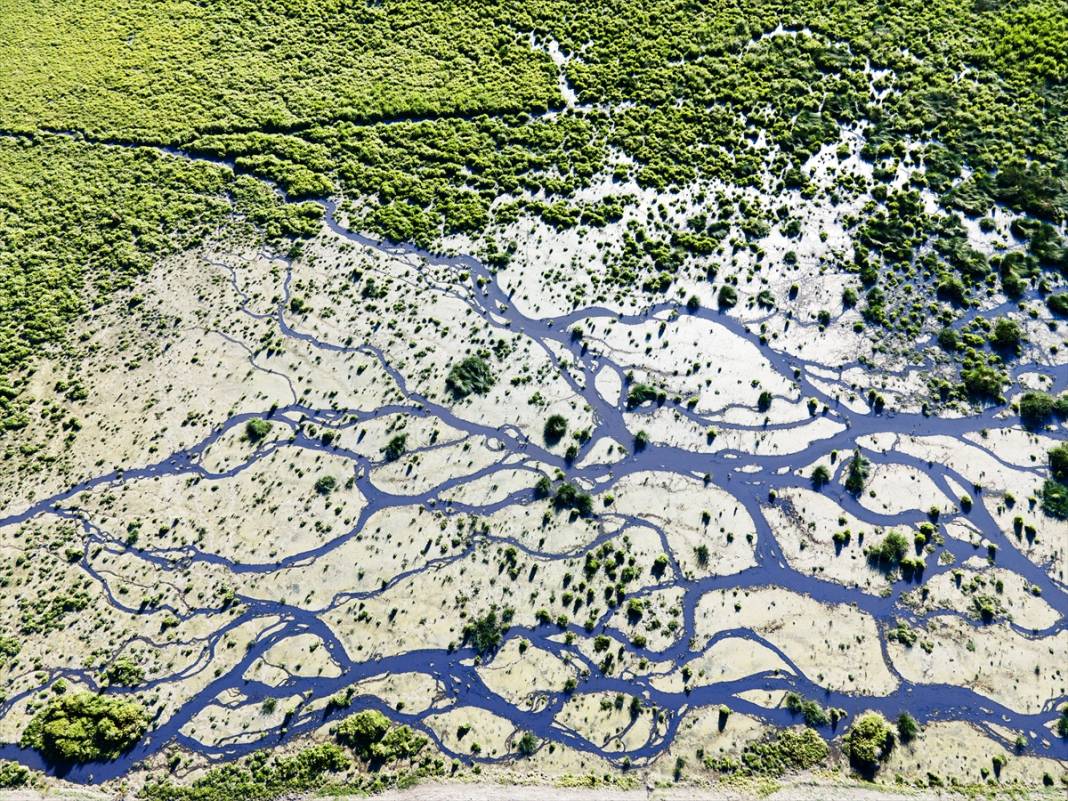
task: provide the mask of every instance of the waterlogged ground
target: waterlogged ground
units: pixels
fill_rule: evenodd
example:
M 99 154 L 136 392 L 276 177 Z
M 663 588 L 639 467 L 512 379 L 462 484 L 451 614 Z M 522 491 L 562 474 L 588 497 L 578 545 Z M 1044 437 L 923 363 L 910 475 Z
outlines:
M 494 272 L 454 241 L 457 255 L 440 256 L 358 235 L 332 203 L 322 233 L 289 255 L 231 245 L 170 259 L 143 281 L 129 309 L 103 311 L 86 330 L 80 384 L 87 396 L 76 453 L 51 442 L 61 471 L 7 479 L 0 523 L 6 569 L 5 616 L 24 630 L 0 711 L 0 757 L 55 771 L 17 741 L 34 708 L 61 688 L 102 689 L 110 665 L 131 660 L 144 671 L 138 682 L 108 692 L 138 697 L 152 716 L 145 738 L 117 760 L 60 769 L 67 781 L 96 783 L 143 772 L 177 752 L 192 769 L 317 737 L 355 711 L 374 708 L 420 732 L 445 758 L 551 782 L 563 774 L 644 770 L 650 777 L 711 776 L 694 754 L 730 756 L 771 727 L 802 722 L 783 702 L 790 691 L 842 712 L 842 720 L 816 729 L 832 742 L 865 710 L 911 714 L 922 727 L 917 740 L 897 746 L 879 776 L 983 782 L 995 754 L 1012 755 L 996 780 L 1038 788 L 1068 756 L 1053 724 L 1068 696 L 1064 522 L 1045 516 L 1036 498 L 1048 471 L 1045 452 L 1068 434 L 1063 423 L 1028 432 L 1008 405 L 933 414 L 921 409 L 929 363 L 873 354 L 852 328 L 858 313 L 839 303 L 842 276 L 783 270 L 767 284 L 783 308 L 791 301 L 836 309 L 830 321 L 749 304 L 720 310 L 710 285 L 694 284 L 694 299 L 637 296 L 601 306 L 572 302 L 564 293 L 599 256 L 593 242 L 521 220 L 511 231 L 519 254 L 507 269 Z M 1048 319 L 1021 317 L 1036 333 L 1010 369 L 1015 388 L 1068 389 L 1064 355 L 1050 349 Z M 452 367 L 473 355 L 489 367 L 489 385 L 461 398 L 446 381 Z M 906 566 L 875 563 L 868 553 L 894 530 L 907 538 Z M 485 644 L 464 630 L 493 611 L 500 640 Z M 56 391 L 59 362 L 37 377 L 37 392 Z M 1009 306 L 993 302 L 958 323 L 1004 314 Z M 859 492 L 844 486 L 856 459 L 866 466 Z M 551 415 L 564 417 L 566 432 L 546 439 Z M 535 754 L 516 753 L 526 732 L 536 736 Z
M 0 572 L 0 785 L 91 785 L 152 801 L 270 798 L 305 791 L 362 792 L 433 779 L 421 792 L 436 798 L 443 782 L 539 784 L 541 793 L 731 792 L 743 796 L 824 797 L 871 778 L 880 788 L 1059 797 L 1068 781 L 1068 525 L 1054 449 L 1068 441 L 1068 419 L 1051 405 L 1068 390 L 1064 15 L 1050 0 L 823 4 L 774 0 L 702 6 L 668 0 L 573 3 L 230 3 L 225 7 L 112 0 L 54 9 L 19 3 L 0 55 Z M 84 700 L 133 715 L 129 732 L 89 731 L 67 713 Z M 362 748 L 340 723 L 368 711 L 386 715 L 390 749 Z M 891 736 L 865 761 L 851 735 L 871 711 L 886 718 Z

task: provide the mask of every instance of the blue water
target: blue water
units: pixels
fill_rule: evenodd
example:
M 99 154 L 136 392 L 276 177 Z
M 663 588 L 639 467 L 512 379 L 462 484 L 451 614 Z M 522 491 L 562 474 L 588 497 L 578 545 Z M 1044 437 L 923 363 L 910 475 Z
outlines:
M 627 599 L 670 587 L 682 589 L 678 638 L 664 650 L 638 649 L 608 623 L 615 610 L 606 610 L 592 632 L 571 624 L 578 640 L 604 633 L 630 652 L 682 667 L 724 638 L 736 637 L 762 644 L 778 654 L 795 675 L 769 672 L 672 693 L 655 688 L 648 677 L 605 676 L 577 647 L 560 642 L 557 625 L 510 628 L 507 638 L 520 638 L 589 670 L 576 691 L 634 694 L 664 716 L 642 746 L 626 751 L 609 750 L 554 721 L 569 696 L 548 689 L 534 711 L 518 707 L 489 690 L 471 664 L 472 650 L 425 649 L 363 661 L 349 653 L 321 618 L 324 611 L 237 595 L 239 613 L 231 616 L 212 608 L 170 610 L 178 619 L 213 614 L 218 624 L 193 672 L 209 669 L 212 655 L 226 634 L 259 617 L 280 619 L 253 642 L 240 661 L 182 704 L 172 716 L 154 721 L 154 728 L 136 748 L 116 761 L 70 768 L 66 779 L 93 784 L 120 776 L 171 742 L 218 762 L 296 738 L 354 710 L 372 708 L 423 731 L 447 755 L 478 763 L 506 759 L 453 754 L 424 722 L 440 705 L 418 712 L 398 712 L 372 696 L 358 696 L 350 709 L 324 714 L 301 705 L 286 723 L 252 742 L 201 743 L 179 731 L 226 690 L 237 690 L 253 702 L 304 694 L 307 700 L 321 699 L 365 679 L 397 673 L 421 673 L 436 679 L 456 705 L 483 708 L 542 738 L 619 763 L 625 758 L 638 765 L 668 748 L 687 709 L 720 704 L 778 725 L 796 722 L 785 709 L 768 710 L 738 697 L 748 690 L 794 690 L 853 715 L 868 708 L 893 716 L 907 710 L 922 723 L 952 719 L 974 723 L 1006 746 L 1013 745 L 990 725 L 1039 735 L 1068 697 L 1050 698 L 1040 714 L 1021 714 L 960 686 L 916 684 L 903 679 L 886 657 L 885 628 L 901 619 L 919 627 L 931 616 L 954 614 L 978 630 L 981 622 L 946 609 L 918 615 L 900 601 L 916 584 L 899 580 L 883 598 L 791 569 L 763 514 L 771 492 L 810 484 L 793 472 L 834 450 L 851 452 L 858 438 L 879 433 L 957 437 L 1019 424 L 996 407 L 957 420 L 898 413 L 853 412 L 810 381 L 808 371 L 821 365 L 774 350 L 733 316 L 703 308 L 691 313 L 754 344 L 778 373 L 799 386 L 801 396 L 815 398 L 842 430 L 788 455 L 756 456 L 740 451 L 697 452 L 653 442 L 616 463 L 574 467 L 514 426 L 493 427 L 461 417 L 450 407 L 414 392 L 383 352 L 367 344 L 340 345 L 304 333 L 286 319 L 291 272 L 287 272 L 284 296 L 273 313 L 249 315 L 273 319 L 282 334 L 327 351 L 358 351 L 377 358 L 404 396 L 404 401 L 371 410 L 317 409 L 294 402 L 273 412 L 273 423 L 291 428 L 293 436 L 262 445 L 244 462 L 219 473 L 201 466 L 200 457 L 222 436 L 269 410 L 232 415 L 199 443 L 150 465 L 133 466 L 88 480 L 0 520 L 0 528 L 47 516 L 69 518 L 84 529 L 86 547 L 127 548 L 119 539 L 100 529 L 77 508 L 77 495 L 91 488 L 178 474 L 216 482 L 240 473 L 279 448 L 300 448 L 350 459 L 366 505 L 352 529 L 307 551 L 267 563 L 240 562 L 191 546 L 135 550 L 136 556 L 165 571 L 181 570 L 195 562 L 212 562 L 236 573 L 268 573 L 320 557 L 361 532 L 364 522 L 384 507 L 426 505 L 452 515 L 487 515 L 509 505 L 532 503 L 533 490 L 522 490 L 492 504 L 438 503 L 452 488 L 503 468 L 494 464 L 476 473 L 443 480 L 428 491 L 399 496 L 381 491 L 371 481 L 374 460 L 307 435 L 302 422 L 324 429 L 348 428 L 377 417 L 399 413 L 433 417 L 464 433 L 492 438 L 507 452 L 559 468 L 570 479 L 585 479 L 602 494 L 622 478 L 635 472 L 660 471 L 706 479 L 738 500 L 756 524 L 756 565 L 733 575 L 667 579 L 630 592 Z M 887 697 L 830 692 L 805 676 L 785 653 L 747 628 L 724 631 L 691 649 L 696 604 L 709 590 L 779 586 L 828 604 L 853 604 L 880 622 L 883 659 L 901 685 Z M 595 306 L 552 318 L 530 318 L 515 308 L 493 273 L 472 256 L 439 256 L 408 246 L 379 242 L 346 230 L 336 219 L 334 204 L 326 204 L 327 224 L 338 234 L 360 245 L 469 273 L 470 291 L 460 294 L 487 325 L 519 333 L 543 348 L 570 386 L 592 408 L 595 424 L 575 463 L 604 437 L 630 443 L 634 433 L 624 424 L 625 398 L 609 403 L 594 390 L 594 376 L 604 367 L 625 373 L 593 344 L 571 339 L 570 328 L 592 318 L 613 318 L 624 324 L 640 323 L 664 311 L 692 314 L 671 302 L 656 303 L 640 314 L 624 315 Z M 966 519 L 998 547 L 996 563 L 1036 585 L 1061 619 L 1043 631 L 1012 627 L 1022 637 L 1048 637 L 1064 630 L 1068 609 L 1068 588 L 1019 552 L 1013 539 L 1000 531 L 979 492 Z M 336 678 L 294 676 L 273 687 L 241 676 L 276 643 L 305 633 L 317 637 L 343 673 Z M 915 525 L 927 520 L 925 509 L 886 516 L 864 508 L 839 485 L 843 464 L 839 461 L 833 483 L 822 490 L 853 516 L 873 526 Z M 922 471 L 955 503 L 949 479 L 966 488 L 972 484 L 950 465 L 927 462 L 902 453 L 861 450 L 873 464 L 905 464 Z M 662 530 L 650 520 L 606 513 L 607 531 L 589 549 L 629 527 L 644 527 L 657 533 L 673 568 L 667 575 L 682 576 Z M 678 405 L 678 413 L 716 429 L 761 432 L 806 424 L 736 425 L 711 420 Z M 1028 752 L 1068 759 L 1068 742 L 1028 734 Z M 1050 376 L 1052 392 L 1068 389 L 1068 370 L 1016 362 L 1011 373 L 1036 372 Z M 0 757 L 49 771 L 37 753 L 10 744 L 0 746 Z M 390 579 L 385 588 L 441 563 L 465 558 L 477 547 L 472 545 Z M 541 552 L 502 536 L 486 536 L 538 559 L 561 559 L 583 554 Z M 51 672 L 45 686 L 63 677 L 97 687 L 95 671 L 64 669 Z M 80 566 L 104 587 L 110 603 L 129 614 L 147 614 L 113 595 L 85 557 Z M 135 689 L 111 688 L 112 693 L 139 692 L 190 678 L 190 672 L 155 678 Z M 937 549 L 951 552 L 958 564 L 976 553 L 970 545 L 948 537 Z M 340 594 L 329 607 L 381 594 L 381 589 Z M 929 578 L 949 570 L 934 554 L 923 576 Z M 0 707 L 0 715 L 40 688 L 8 698 Z M 942 529 L 958 515 L 943 514 L 937 525 Z M 563 367 L 555 353 L 566 352 L 569 364 Z M 651 415 L 654 403 L 632 412 Z M 1064 528 L 1041 535 L 1068 537 Z M 838 733 L 827 726 L 820 733 L 829 738 Z M 234 289 L 247 302 L 231 272 Z M 1063 425 L 1053 436 L 1066 438 Z M 539 475 L 531 470 L 531 488 Z

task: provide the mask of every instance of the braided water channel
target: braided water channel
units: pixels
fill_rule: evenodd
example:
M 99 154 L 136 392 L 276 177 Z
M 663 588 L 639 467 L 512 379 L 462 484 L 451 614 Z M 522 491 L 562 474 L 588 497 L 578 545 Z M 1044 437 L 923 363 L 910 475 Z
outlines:
M 469 555 L 479 542 L 390 578 L 375 590 L 339 593 L 326 607 L 314 609 L 237 594 L 240 613 L 227 617 L 205 641 L 197 665 L 180 674 L 154 678 L 135 688 L 110 688 L 110 693 L 143 692 L 206 669 L 225 636 L 253 619 L 278 619 L 258 636 L 237 663 L 204 686 L 167 719 L 158 719 L 142 743 L 114 762 L 69 768 L 67 780 L 96 783 L 119 777 L 171 743 L 215 761 L 228 760 L 305 735 L 355 710 L 374 708 L 425 733 L 444 754 L 470 762 L 492 762 L 511 758 L 453 753 L 426 720 L 455 705 L 484 709 L 541 738 L 621 764 L 642 765 L 668 749 L 688 709 L 719 704 L 776 725 L 795 722 L 786 709 L 770 709 L 741 697 L 750 690 L 793 690 L 854 715 L 869 708 L 894 716 L 907 709 L 920 723 L 951 720 L 971 723 L 1007 746 L 1004 730 L 1042 732 L 1066 697 L 1050 698 L 1041 712 L 1025 715 L 962 686 L 910 682 L 896 670 L 887 651 L 886 628 L 901 620 L 917 626 L 934 616 L 954 615 L 976 628 L 980 621 L 948 608 L 918 614 L 901 599 L 915 584 L 895 581 L 888 593 L 876 595 L 793 569 L 784 555 L 765 514 L 775 493 L 811 485 L 798 471 L 831 450 L 852 451 L 860 438 L 878 434 L 955 437 L 1019 425 L 998 407 L 960 418 L 854 411 L 827 392 L 828 383 L 849 393 L 847 384 L 827 380 L 825 366 L 777 351 L 735 317 L 707 308 L 692 310 L 667 301 L 630 316 L 594 305 L 558 317 L 532 318 L 520 312 L 489 269 L 473 256 L 438 256 L 410 246 L 379 242 L 346 229 L 338 220 L 334 203 L 325 203 L 327 224 L 339 236 L 392 257 L 454 270 L 457 286 L 441 288 L 464 300 L 488 326 L 520 334 L 541 348 L 571 388 L 591 409 L 595 425 L 572 462 L 527 437 L 518 426 L 486 426 L 409 389 L 405 377 L 382 351 L 366 344 L 338 344 L 307 334 L 286 319 L 293 265 L 288 265 L 282 298 L 271 314 L 244 313 L 273 320 L 281 334 L 325 351 L 357 351 L 377 358 L 406 400 L 371 409 L 314 408 L 295 402 L 270 412 L 273 423 L 290 428 L 293 436 L 261 445 L 240 464 L 216 473 L 201 465 L 201 457 L 217 440 L 269 410 L 234 414 L 200 442 L 154 463 L 97 476 L 0 520 L 0 528 L 55 516 L 74 521 L 86 535 L 81 569 L 101 584 L 110 603 L 130 615 L 145 613 L 116 596 L 87 559 L 90 547 L 129 552 L 163 571 L 181 570 L 196 562 L 211 562 L 236 573 L 268 573 L 314 561 L 360 533 L 375 512 L 396 506 L 427 507 L 447 515 L 489 515 L 505 507 L 535 502 L 534 489 L 521 490 L 486 505 L 440 500 L 449 490 L 501 470 L 530 469 L 532 487 L 540 464 L 556 468 L 596 496 L 608 492 L 625 476 L 651 471 L 698 479 L 728 492 L 755 522 L 755 565 L 730 575 L 685 578 L 664 532 L 654 521 L 609 511 L 595 513 L 601 534 L 583 548 L 565 553 L 538 550 L 509 537 L 483 533 L 479 539 L 511 546 L 534 560 L 571 559 L 632 528 L 655 532 L 672 567 L 671 577 L 627 592 L 625 601 L 669 588 L 680 590 L 680 631 L 672 644 L 661 650 L 637 646 L 610 622 L 617 610 L 605 611 L 592 629 L 568 623 L 578 639 L 602 634 L 635 655 L 680 669 L 726 638 L 743 638 L 771 650 L 790 668 L 674 691 L 657 688 L 651 675 L 604 675 L 576 643 L 564 642 L 558 625 L 511 626 L 505 640 L 519 638 L 588 671 L 575 693 L 619 693 L 635 696 L 660 713 L 644 744 L 624 749 L 599 743 L 556 721 L 571 693 L 546 689 L 538 703 L 521 707 L 491 690 L 479 675 L 472 648 L 430 648 L 363 660 L 353 656 L 322 618 L 348 601 L 371 598 L 416 575 Z M 635 435 L 625 416 L 653 415 L 655 403 L 628 409 L 625 395 L 609 401 L 595 389 L 595 376 L 606 368 L 624 378 L 630 365 L 616 363 L 593 341 L 571 336 L 573 327 L 591 319 L 610 318 L 627 327 L 674 316 L 696 316 L 756 346 L 778 374 L 823 405 L 838 430 L 786 455 L 761 455 L 735 450 L 700 452 L 653 441 L 611 464 L 583 464 L 583 458 L 604 438 L 631 443 Z M 194 546 L 136 549 L 98 527 L 76 503 L 86 490 L 165 476 L 186 476 L 214 482 L 233 477 L 283 447 L 325 452 L 349 460 L 366 503 L 354 525 L 338 537 L 270 563 L 241 562 Z M 827 604 L 851 604 L 879 622 L 881 657 L 899 685 L 886 696 L 832 692 L 806 676 L 782 649 L 746 627 L 723 630 L 701 643 L 695 640 L 695 609 L 709 591 L 779 587 Z M 496 442 L 502 456 L 493 464 L 411 495 L 389 494 L 371 480 L 372 459 L 307 434 L 305 423 L 333 431 L 395 414 L 434 418 L 461 432 Z M 203 743 L 183 731 L 192 719 L 233 689 L 248 703 L 299 696 L 304 699 L 284 723 L 252 739 Z M 998 549 L 997 564 L 1027 580 L 1060 617 L 1042 631 L 1011 625 L 1020 637 L 1053 637 L 1068 626 L 1068 588 L 1026 557 L 1001 530 L 979 492 L 966 520 Z M 304 708 L 361 681 L 401 673 L 419 673 L 434 679 L 443 690 L 439 699 L 421 712 L 399 711 L 372 695 L 357 695 L 348 710 Z M 335 678 L 292 675 L 275 685 L 245 678 L 246 670 L 278 643 L 303 634 L 317 638 L 341 671 Z M 955 507 L 955 485 L 972 483 L 950 465 L 929 462 L 906 453 L 861 449 L 871 463 L 902 465 L 924 472 Z M 917 525 L 928 520 L 923 509 L 884 515 L 870 510 L 841 487 L 842 463 L 823 491 L 855 519 L 874 526 Z M 804 426 L 810 421 L 757 425 L 722 422 L 669 401 L 674 411 L 700 425 L 753 433 Z M 56 669 L 37 687 L 4 700 L 0 713 L 62 678 L 97 688 L 98 675 L 89 669 Z M 1068 370 L 1016 362 L 1011 372 L 1046 374 L 1052 391 L 1068 389 Z M 0 757 L 50 771 L 37 752 L 9 743 L 0 747 Z M 1041 736 L 1028 747 L 1032 753 L 1068 759 L 1068 742 Z M 949 551 L 959 563 L 975 553 L 972 545 L 949 536 L 936 549 Z M 215 608 L 171 609 L 177 619 L 218 614 Z M 927 579 L 951 569 L 950 561 L 934 558 L 924 572 Z M 936 523 L 943 531 L 960 514 L 945 514 Z M 818 730 L 827 739 L 837 733 L 828 725 Z M 813 369 L 824 371 L 817 383 L 809 378 Z M 1065 440 L 1063 425 L 1052 436 Z M 970 441 L 996 460 L 998 455 Z

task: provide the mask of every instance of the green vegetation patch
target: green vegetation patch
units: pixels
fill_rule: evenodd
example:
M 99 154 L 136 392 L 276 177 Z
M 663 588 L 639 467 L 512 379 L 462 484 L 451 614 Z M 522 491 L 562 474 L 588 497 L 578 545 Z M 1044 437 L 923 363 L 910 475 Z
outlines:
M 229 764 L 211 769 L 188 785 L 179 785 L 168 779 L 149 780 L 138 796 L 146 801 L 230 801 L 234 799 L 270 799 L 289 793 L 313 790 L 323 785 L 331 774 L 347 770 L 351 764 L 343 749 L 333 744 L 320 744 L 308 748 L 292 756 L 272 756 L 265 752 L 258 752 L 240 763 Z
M 0 129 L 28 131 L 44 128 L 81 131 L 94 136 L 171 143 L 188 140 L 197 132 L 285 129 L 318 121 L 543 109 L 557 96 L 552 62 L 494 19 L 483 4 L 406 0 L 366 3 L 218 0 L 196 3 L 173 0 L 79 0 L 55 6 L 20 0 L 6 9 L 6 35 L 0 45 Z
M 147 729 L 148 719 L 144 707 L 136 701 L 84 692 L 56 697 L 34 715 L 19 741 L 23 746 L 38 749 L 49 761 L 60 764 L 82 763 L 115 759 L 138 742 Z
M 763 776 L 774 777 L 814 768 L 824 762 L 828 756 L 829 749 L 825 741 L 812 729 L 804 727 L 791 727 L 779 731 L 767 738 L 751 742 L 745 746 L 739 758 L 727 757 L 705 757 L 705 763 L 707 767 L 718 772 L 746 776 Z
M 879 765 L 889 754 L 894 742 L 893 731 L 883 715 L 877 712 L 871 711 L 858 716 L 843 739 L 843 750 L 857 770 L 864 774 L 872 774 L 878 769 Z

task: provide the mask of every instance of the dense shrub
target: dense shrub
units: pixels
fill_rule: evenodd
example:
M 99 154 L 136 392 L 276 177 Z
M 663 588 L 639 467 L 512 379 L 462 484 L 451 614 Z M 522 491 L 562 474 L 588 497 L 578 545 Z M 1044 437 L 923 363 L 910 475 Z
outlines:
M 26 786 L 30 783 L 32 776 L 31 771 L 26 767 L 15 762 L 7 761 L 0 761 L 0 789 L 12 789 Z
M 546 422 L 544 428 L 544 435 L 546 442 L 550 445 L 554 445 L 558 443 L 566 433 L 567 429 L 567 420 L 562 415 L 554 414 L 549 417 Z
M 140 665 L 128 657 L 120 657 L 107 667 L 103 674 L 108 684 L 115 686 L 134 686 L 140 684 L 144 679 L 144 672 Z
M 1068 443 L 1062 443 L 1048 451 L 1048 458 L 1052 477 L 1058 481 L 1068 483 Z
M 251 442 L 255 443 L 265 438 L 269 433 L 271 429 L 271 422 L 260 418 L 253 418 L 246 423 L 245 430 L 246 438 Z
M 1047 392 L 1027 392 L 1019 400 L 1019 411 L 1021 419 L 1025 424 L 1031 427 L 1041 426 L 1047 422 L 1053 414 L 1054 400 Z
M 1068 519 L 1068 484 L 1062 483 L 1053 479 L 1047 479 L 1044 483 L 1042 491 L 1042 507 L 1045 512 L 1052 517 L 1060 519 Z
M 902 712 L 897 719 L 897 725 L 898 737 L 902 743 L 907 743 L 914 739 L 919 731 L 919 726 L 916 720 L 908 712 Z
M 144 709 L 139 702 L 83 692 L 56 697 L 36 713 L 22 735 L 21 745 L 39 750 L 50 762 L 62 764 L 113 760 L 131 747 L 142 737 L 149 723 Z
M 554 497 L 554 505 L 560 509 L 570 509 L 583 516 L 590 516 L 593 510 L 592 497 L 572 484 L 564 483 L 559 486 Z
M 633 409 L 649 401 L 654 401 L 659 399 L 661 393 L 655 388 L 649 385 L 641 383 L 636 383 L 630 387 L 627 397 L 627 408 Z
M 383 453 L 386 460 L 391 462 L 397 460 L 405 453 L 407 445 L 407 434 L 398 434 L 391 438 L 383 450 Z
M 377 710 L 364 710 L 346 718 L 332 730 L 338 741 L 347 746 L 364 759 L 369 759 L 372 755 L 371 748 L 383 738 L 390 728 L 391 722 L 384 714 Z

